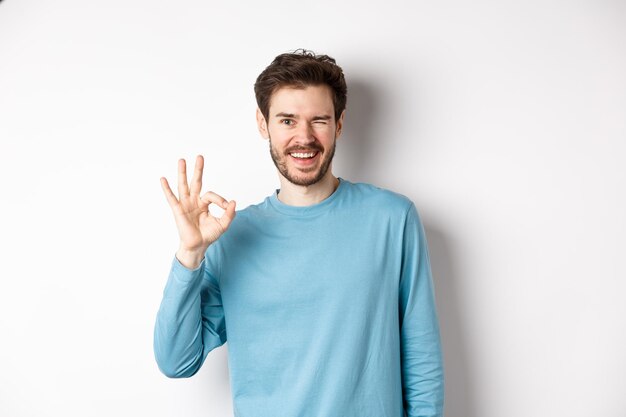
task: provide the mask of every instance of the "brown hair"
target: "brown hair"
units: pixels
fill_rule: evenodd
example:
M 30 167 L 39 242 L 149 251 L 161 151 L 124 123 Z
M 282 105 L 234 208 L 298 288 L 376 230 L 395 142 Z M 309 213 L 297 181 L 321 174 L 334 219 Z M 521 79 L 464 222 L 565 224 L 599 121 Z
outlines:
M 269 117 L 269 109 L 271 97 L 274 92 L 283 87 L 303 88 L 313 85 L 328 85 L 332 91 L 335 117 L 336 122 L 347 105 L 347 87 L 342 69 L 336 63 L 335 59 L 326 55 L 317 55 L 313 52 L 305 49 L 298 49 L 290 53 L 284 53 L 276 57 L 273 61 L 258 77 L 254 85 L 254 89 L 258 106 L 267 121 Z

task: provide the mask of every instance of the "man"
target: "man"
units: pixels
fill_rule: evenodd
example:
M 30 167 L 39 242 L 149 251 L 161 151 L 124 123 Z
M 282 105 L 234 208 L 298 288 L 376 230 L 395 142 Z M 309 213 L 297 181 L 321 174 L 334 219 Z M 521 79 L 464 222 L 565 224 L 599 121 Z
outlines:
M 332 159 L 344 120 L 347 90 L 343 72 L 332 58 L 302 50 L 280 55 L 258 76 L 255 85 L 258 130 L 269 141 L 270 153 L 278 171 L 281 188 L 260 203 L 235 212 L 235 204 L 210 191 L 201 195 L 203 158 L 198 155 L 191 184 L 187 185 L 185 160 L 178 160 L 178 199 L 163 177 L 160 182 L 174 214 L 180 237 L 180 246 L 174 258 L 156 321 L 154 337 L 155 356 L 161 372 L 170 377 L 189 377 L 196 373 L 210 351 L 228 341 L 230 375 L 235 417 L 393 417 L 442 416 L 443 403 L 443 375 L 439 333 L 426 237 L 414 203 L 402 195 L 367 184 L 353 183 L 332 174 Z M 207 211 L 210 203 L 225 209 L 221 218 L 214 217 Z

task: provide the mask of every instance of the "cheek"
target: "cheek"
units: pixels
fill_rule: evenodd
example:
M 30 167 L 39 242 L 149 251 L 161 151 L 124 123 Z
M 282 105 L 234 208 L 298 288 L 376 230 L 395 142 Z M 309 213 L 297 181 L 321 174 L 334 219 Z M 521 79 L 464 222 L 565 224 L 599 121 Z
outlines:
M 319 124 L 321 125 L 317 125 L 313 126 L 312 130 L 316 136 L 321 137 L 325 137 L 332 136 L 334 133 L 335 128 L 331 125 L 327 125 Z
M 334 140 L 336 136 L 336 131 L 332 128 L 330 128 L 323 131 L 320 131 L 318 135 L 317 135 L 319 139 L 325 143 L 332 143 Z
M 284 132 L 274 129 L 273 129 L 269 131 L 269 136 L 271 140 L 275 147 L 277 146 L 279 147 L 284 145 L 285 141 L 285 137 Z
M 271 137 L 273 142 L 277 144 L 284 144 L 290 141 L 294 134 L 291 130 L 280 126 L 269 126 L 268 132 Z
M 289 137 L 285 136 L 284 132 L 280 132 L 279 130 L 271 129 L 269 132 L 269 136 L 268 138 L 271 143 L 271 145 L 274 149 L 280 153 L 282 153 L 282 151 L 289 143 Z

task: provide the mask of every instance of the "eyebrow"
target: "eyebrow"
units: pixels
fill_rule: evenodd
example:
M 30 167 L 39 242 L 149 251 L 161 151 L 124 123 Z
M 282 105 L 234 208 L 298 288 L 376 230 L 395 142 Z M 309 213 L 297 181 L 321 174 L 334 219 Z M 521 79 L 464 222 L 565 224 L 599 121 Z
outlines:
M 275 115 L 275 117 L 295 118 L 299 118 L 294 114 L 290 113 L 280 112 Z M 314 120 L 328 120 L 332 119 L 332 116 L 328 115 L 318 115 L 320 116 L 315 116 L 311 119 Z

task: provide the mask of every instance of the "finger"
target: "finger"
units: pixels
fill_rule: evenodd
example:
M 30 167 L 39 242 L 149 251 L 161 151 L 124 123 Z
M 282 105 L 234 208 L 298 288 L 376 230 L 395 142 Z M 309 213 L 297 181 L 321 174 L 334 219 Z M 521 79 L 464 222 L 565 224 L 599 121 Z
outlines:
M 174 194 L 171 189 L 166 178 L 161 176 L 160 180 L 163 191 L 167 200 L 169 204 L 172 209 L 177 206 L 179 202 Z
M 185 159 L 179 159 L 178 166 L 178 189 L 179 197 L 181 198 L 185 196 L 189 195 L 189 190 L 187 182 L 186 171 L 186 163 Z
M 202 155 L 198 155 L 196 159 L 194 174 L 191 183 L 190 194 L 199 195 L 202 187 L 202 176 L 203 172 L 204 160 Z
M 221 226 L 223 230 L 227 229 L 234 218 L 236 213 L 235 211 L 236 203 L 233 199 L 232 201 L 228 202 L 225 208 L 223 215 L 218 219 L 217 219 Z
M 228 203 L 228 201 L 219 195 L 211 191 L 207 191 L 201 198 L 202 201 L 209 203 L 213 203 L 218 205 L 225 210 L 226 210 Z

